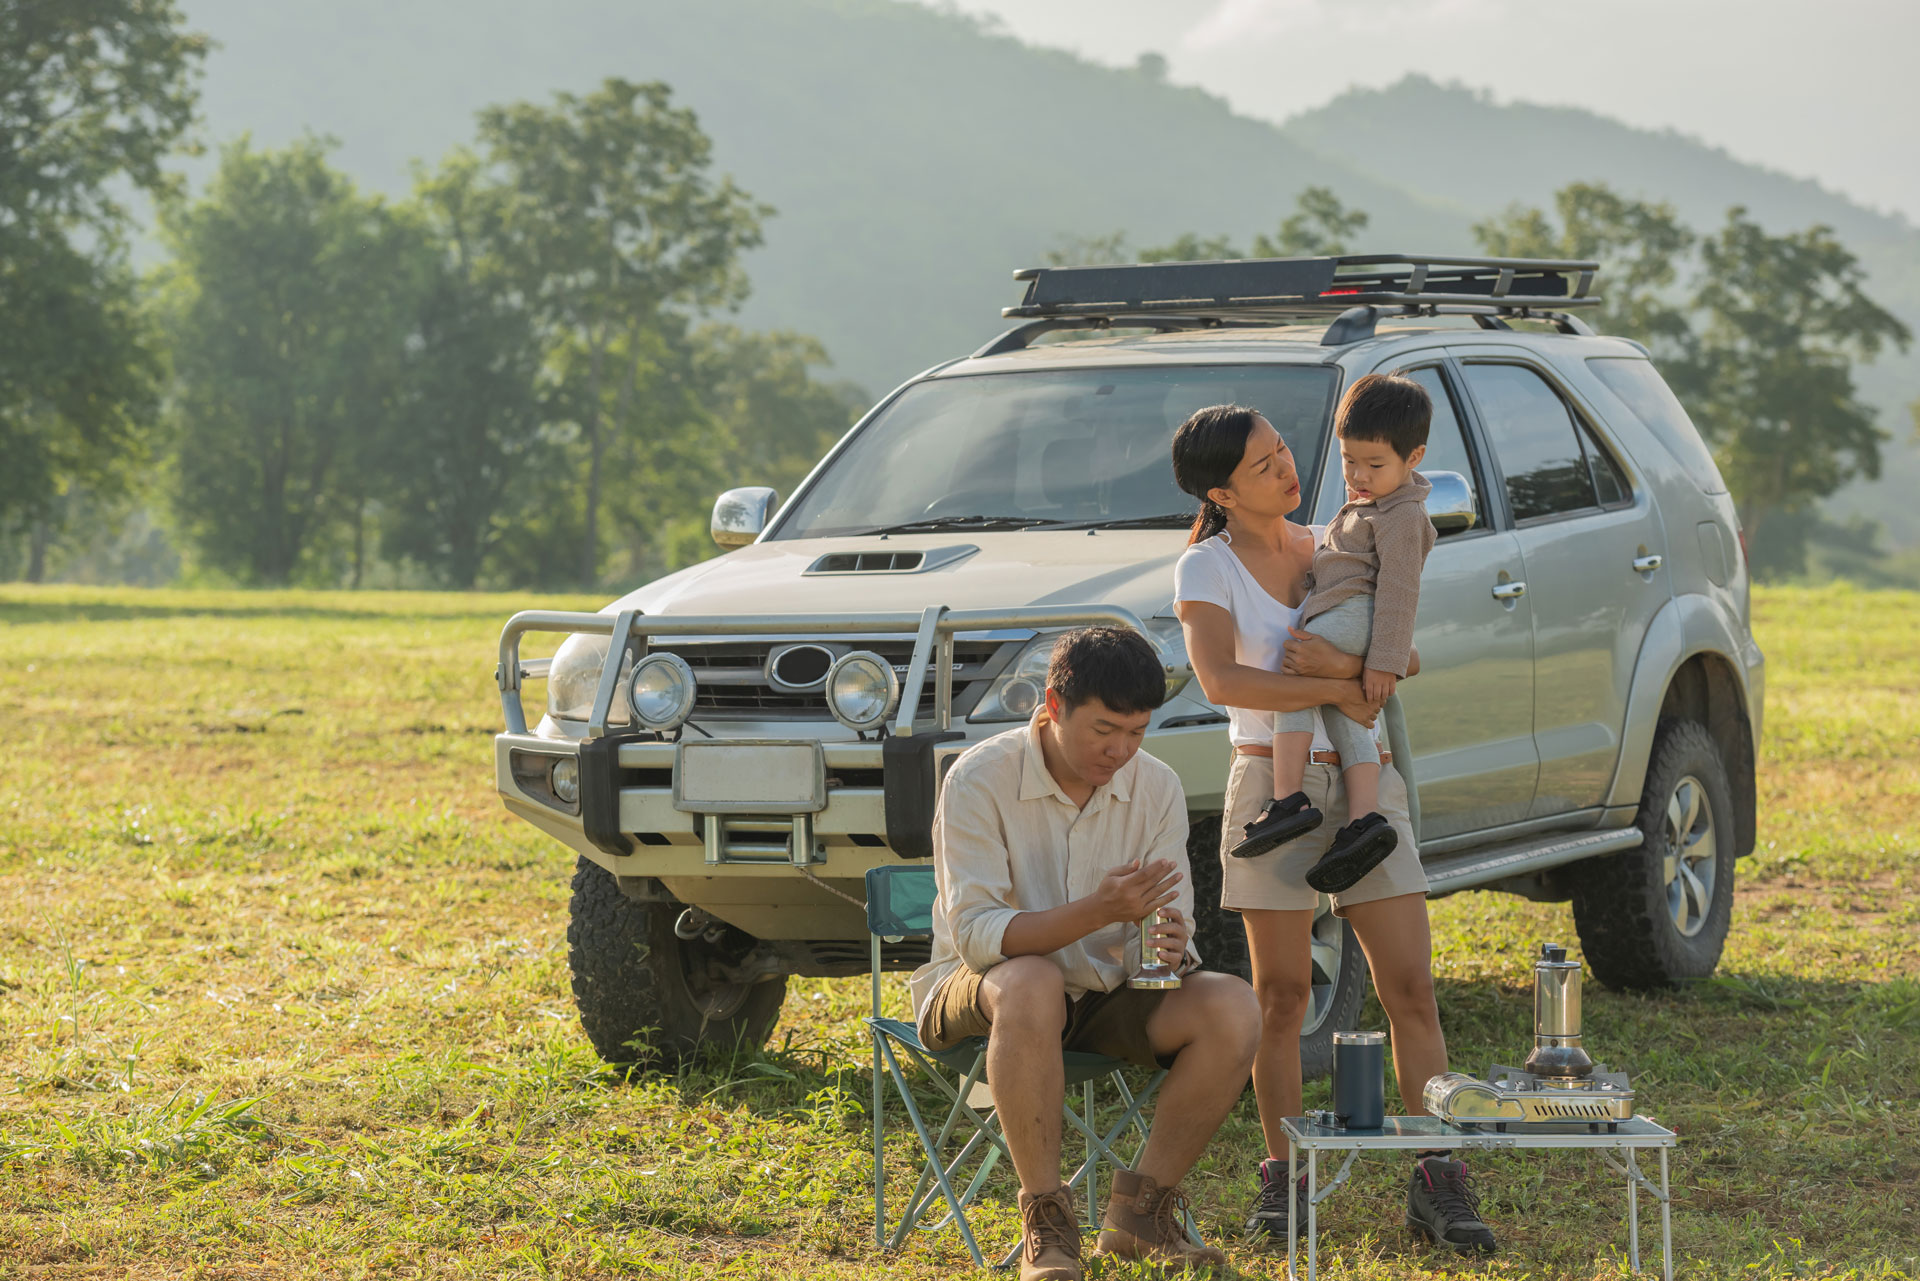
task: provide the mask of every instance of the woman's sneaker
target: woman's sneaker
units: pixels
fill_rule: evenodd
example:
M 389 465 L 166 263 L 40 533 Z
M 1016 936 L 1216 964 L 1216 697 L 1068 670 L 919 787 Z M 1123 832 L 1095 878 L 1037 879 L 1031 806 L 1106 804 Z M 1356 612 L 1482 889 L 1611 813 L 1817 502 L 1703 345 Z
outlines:
M 1261 1186 L 1253 1207 L 1245 1224 L 1245 1234 L 1256 1242 L 1267 1241 L 1283 1242 L 1287 1237 L 1289 1205 L 1286 1162 L 1271 1158 L 1262 1161 L 1259 1170 Z M 1306 1177 L 1303 1173 L 1294 1181 L 1291 1200 L 1297 1214 L 1298 1234 L 1305 1236 L 1308 1220 L 1308 1202 Z
M 1297 792 L 1282 800 L 1270 800 L 1257 818 L 1244 826 L 1245 838 L 1228 852 L 1232 857 L 1245 858 L 1263 854 L 1281 845 L 1318 828 L 1324 820 L 1321 812 L 1312 807 L 1304 792 Z
M 1320 893 L 1335 894 L 1351 888 L 1388 857 L 1397 847 L 1397 833 L 1379 812 L 1371 812 L 1339 829 L 1330 847 L 1304 877 L 1309 886 Z
M 1445 1243 L 1460 1252 L 1493 1253 L 1496 1247 L 1494 1235 L 1480 1217 L 1478 1198 L 1471 1187 L 1464 1162 L 1429 1155 L 1417 1162 L 1411 1176 L 1405 1222 L 1416 1236 L 1430 1242 Z

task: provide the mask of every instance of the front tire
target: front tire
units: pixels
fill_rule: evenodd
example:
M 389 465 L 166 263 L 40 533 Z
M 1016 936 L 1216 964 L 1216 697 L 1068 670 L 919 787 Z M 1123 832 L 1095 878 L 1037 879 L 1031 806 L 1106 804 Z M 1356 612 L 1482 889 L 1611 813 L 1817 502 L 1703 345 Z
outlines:
M 572 884 L 568 938 L 573 993 L 584 1030 L 599 1057 L 609 1063 L 675 1067 L 689 1059 L 703 1045 L 762 1047 L 770 1034 L 785 996 L 785 977 L 754 983 L 730 983 L 714 969 L 724 958 L 724 940 L 680 939 L 673 930 L 683 906 L 673 902 L 643 903 L 626 898 L 611 875 L 584 856 L 579 858 Z
M 1365 956 L 1348 921 L 1333 915 L 1327 896 L 1318 897 L 1311 939 L 1312 986 L 1309 1007 L 1302 1027 L 1301 1046 L 1303 1079 L 1318 1079 L 1331 1073 L 1333 1033 L 1357 1027 L 1370 979 Z M 1231 973 L 1251 982 L 1251 964 L 1241 914 L 1221 907 L 1221 818 L 1214 816 L 1192 823 L 1187 849 L 1196 900 L 1195 942 L 1205 968 Z
M 1575 869 L 1572 904 L 1576 926 L 1591 973 L 1611 988 L 1651 990 L 1709 977 L 1718 963 L 1730 925 L 1735 874 L 1736 832 L 1731 788 L 1719 748 L 1703 725 L 1668 717 L 1658 723 L 1636 822 L 1646 839 L 1640 848 L 1584 862 Z

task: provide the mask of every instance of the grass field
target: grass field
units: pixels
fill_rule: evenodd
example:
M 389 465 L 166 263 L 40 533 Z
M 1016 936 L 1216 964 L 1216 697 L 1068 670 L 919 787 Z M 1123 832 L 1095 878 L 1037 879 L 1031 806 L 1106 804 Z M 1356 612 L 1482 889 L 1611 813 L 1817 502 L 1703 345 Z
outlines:
M 511 609 L 591 604 L 488 596 L 194 593 L 0 588 L 0 1277 L 719 1276 L 946 1277 L 968 1270 L 951 1232 L 883 1257 L 871 1243 L 862 980 L 797 980 L 768 1051 L 719 1057 L 677 1076 L 624 1082 L 589 1052 L 568 998 L 564 935 L 570 854 L 504 814 L 491 789 L 492 645 Z M 1681 1131 L 1674 1233 L 1683 1276 L 1909 1276 L 1920 1265 L 1920 595 L 1832 588 L 1757 593 L 1755 627 L 1770 662 L 1758 853 L 1742 865 L 1732 938 L 1715 980 L 1683 993 L 1628 997 L 1588 986 L 1587 1043 L 1633 1071 L 1644 1109 Z M 1626 1270 L 1622 1195 L 1595 1158 L 1526 1154 L 1473 1161 L 1504 1251 L 1470 1267 L 1411 1245 L 1398 1225 L 1405 1164 L 1372 1160 L 1331 1203 L 1328 1277 L 1613 1277 Z M 1568 908 L 1471 893 L 1434 903 L 1441 1007 L 1457 1062 L 1472 1071 L 1525 1048 L 1531 945 L 1573 935 Z M 1249 1097 L 1188 1183 L 1208 1236 L 1230 1240 L 1247 1201 L 1258 1136 Z M 1282 1259 L 1235 1244 L 1231 1263 L 1244 1276 L 1281 1276 Z M 1016 1223 L 1004 1200 L 977 1221 L 989 1241 L 1009 1240 Z

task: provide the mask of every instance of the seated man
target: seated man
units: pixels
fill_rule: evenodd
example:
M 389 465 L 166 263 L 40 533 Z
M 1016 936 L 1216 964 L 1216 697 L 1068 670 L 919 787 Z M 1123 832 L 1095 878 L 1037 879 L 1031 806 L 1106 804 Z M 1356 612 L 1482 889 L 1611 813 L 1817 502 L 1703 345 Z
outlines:
M 1071 1192 L 1061 1187 L 1062 1048 L 1089 1051 L 1170 1070 L 1158 1097 L 1150 1139 L 1133 1170 L 1117 1170 L 1096 1253 L 1182 1266 L 1221 1264 L 1222 1252 L 1186 1240 L 1178 1185 L 1236 1102 L 1247 1081 L 1261 1031 L 1258 1005 L 1249 985 L 1229 974 L 1188 972 L 1178 990 L 1132 990 L 1126 980 L 1138 969 L 1137 922 L 1157 907 L 1169 911 L 1152 944 L 1166 963 L 1198 964 L 1190 943 L 1193 898 L 1186 851 L 1188 825 L 1183 790 L 1173 769 L 1139 749 L 1152 712 L 1164 699 L 1164 667 L 1146 638 L 1125 628 L 1097 627 L 1065 635 L 1053 651 L 1043 706 L 1026 725 L 977 744 L 958 759 L 945 780 L 933 827 L 937 885 L 931 959 L 911 979 L 920 1039 L 932 1049 L 990 1033 L 986 1072 L 1021 1190 L 1021 1280 L 1080 1278 L 1079 1235 Z

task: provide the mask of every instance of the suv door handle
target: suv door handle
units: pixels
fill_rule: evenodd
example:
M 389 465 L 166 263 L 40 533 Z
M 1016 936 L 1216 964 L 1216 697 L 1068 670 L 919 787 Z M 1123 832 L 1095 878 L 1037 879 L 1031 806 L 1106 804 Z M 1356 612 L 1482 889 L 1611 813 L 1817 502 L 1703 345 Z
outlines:
M 1526 591 L 1526 584 L 1523 580 L 1496 584 L 1492 589 L 1492 595 L 1494 599 L 1503 601 L 1516 599 L 1523 596 Z
M 1662 555 L 1655 553 L 1634 558 L 1631 563 L 1632 569 L 1637 572 L 1650 572 L 1660 569 L 1664 562 Z

